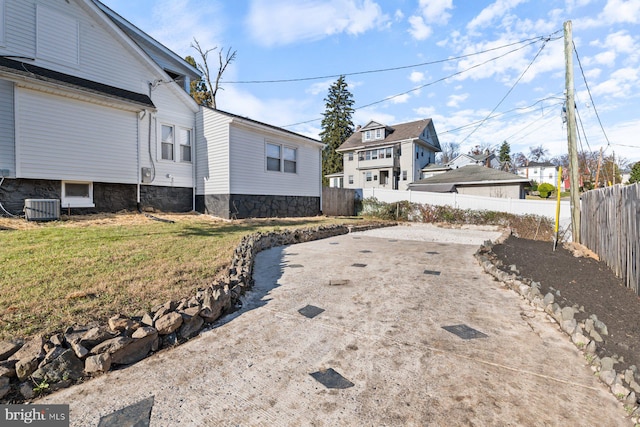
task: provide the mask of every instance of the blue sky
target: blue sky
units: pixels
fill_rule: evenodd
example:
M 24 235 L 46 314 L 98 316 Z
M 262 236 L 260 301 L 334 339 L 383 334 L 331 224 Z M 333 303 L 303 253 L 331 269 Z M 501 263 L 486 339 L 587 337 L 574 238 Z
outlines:
M 218 108 L 317 138 L 328 86 L 344 73 L 355 101 L 354 123 L 363 125 L 372 119 L 388 125 L 425 118 L 432 118 L 441 143 L 456 142 L 465 153 L 477 145 L 498 147 L 504 140 L 510 143 L 512 152 L 529 152 L 529 147 L 543 145 L 551 156 L 567 153 L 566 130 L 561 117 L 565 81 L 563 23 L 571 19 L 574 41 L 584 75 L 574 54 L 575 89 L 581 130 L 580 150 L 593 151 L 602 148 L 630 161 L 640 161 L 640 0 L 392 0 L 257 0 L 237 1 L 191 0 L 102 0 L 105 4 L 180 55 L 197 55 L 191 45 L 195 37 L 204 48 L 231 47 L 237 51 L 237 58 L 224 75 L 223 91 L 217 97 Z M 369 72 L 391 68 L 395 70 L 380 72 Z M 298 81 L 264 83 L 276 80 Z

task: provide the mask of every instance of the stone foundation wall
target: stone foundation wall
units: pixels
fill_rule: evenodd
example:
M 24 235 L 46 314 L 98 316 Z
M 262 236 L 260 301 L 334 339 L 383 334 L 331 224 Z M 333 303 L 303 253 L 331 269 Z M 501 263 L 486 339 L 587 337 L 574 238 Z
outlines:
M 189 187 L 166 187 L 141 185 L 141 203 L 142 207 L 150 207 L 167 212 L 189 212 L 193 210 L 193 189 Z
M 298 217 L 315 216 L 320 214 L 320 197 L 298 196 L 256 195 L 224 194 L 196 196 L 196 211 L 227 219 L 282 217 Z
M 53 180 L 5 179 L 0 187 L 0 201 L 6 210 L 15 215 L 23 215 L 24 199 L 61 199 L 61 181 Z M 137 210 L 136 191 L 136 185 L 128 184 L 118 184 L 94 182 L 93 187 L 95 208 L 71 208 L 71 214 L 88 214 L 102 212 L 116 212 L 124 210 Z M 141 206 L 169 212 L 188 212 L 192 210 L 192 188 L 186 188 L 146 186 L 144 184 L 141 188 Z M 67 210 L 66 206 L 61 206 L 61 213 L 66 214 Z
M 211 195 L 196 195 L 196 211 L 221 218 L 230 219 L 230 195 L 226 194 L 215 194 Z

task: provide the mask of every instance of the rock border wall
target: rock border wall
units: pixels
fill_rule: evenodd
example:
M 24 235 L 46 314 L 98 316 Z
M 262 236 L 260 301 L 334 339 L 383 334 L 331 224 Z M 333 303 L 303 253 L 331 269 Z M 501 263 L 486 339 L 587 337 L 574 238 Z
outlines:
M 376 222 L 357 225 L 334 225 L 303 229 L 253 233 L 244 237 L 236 248 L 228 271 L 205 289 L 199 290 L 195 295 L 176 301 L 168 301 L 139 317 L 113 316 L 105 324 L 95 323 L 83 326 L 70 326 L 63 332 L 39 335 L 26 342 L 0 341 L 0 403 L 18 403 L 31 400 L 42 394 L 70 386 L 75 383 L 106 372 L 115 367 L 131 365 L 163 349 L 167 349 L 183 343 L 194 337 L 225 314 L 232 312 L 240 306 L 240 299 L 253 285 L 253 269 L 255 257 L 259 252 L 274 247 L 306 242 L 370 229 L 397 225 L 390 222 Z
M 540 291 L 540 283 L 517 276 L 517 267 L 513 265 L 509 267 L 512 273 L 506 272 L 500 269 L 497 264 L 498 260 L 492 250 L 494 243 L 487 240 L 476 253 L 475 256 L 484 271 L 517 293 L 531 304 L 535 309 L 546 313 L 570 339 L 583 354 L 594 373 L 610 390 L 613 395 L 623 404 L 634 425 L 640 424 L 640 408 L 637 403 L 640 395 L 640 373 L 637 367 L 631 366 L 623 372 L 616 372 L 614 365 L 619 362 L 615 358 L 609 357 L 600 358 L 597 354 L 597 350 L 603 341 L 602 335 L 608 335 L 607 326 L 593 314 L 583 321 L 577 322 L 574 317 L 581 309 L 577 306 L 569 306 L 561 307 L 555 300 L 554 294 L 550 293 L 543 295 Z

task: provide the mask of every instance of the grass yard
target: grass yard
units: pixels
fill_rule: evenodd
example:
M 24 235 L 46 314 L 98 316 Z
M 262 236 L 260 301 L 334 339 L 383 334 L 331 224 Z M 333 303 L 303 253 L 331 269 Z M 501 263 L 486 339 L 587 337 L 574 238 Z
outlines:
M 54 332 L 74 324 L 82 325 L 94 320 L 104 321 L 113 314 L 140 315 L 155 305 L 193 295 L 198 288 L 203 288 L 227 267 L 235 248 L 243 236 L 258 231 L 270 231 L 276 229 L 311 227 L 349 221 L 345 219 L 323 218 L 246 220 L 227 222 L 201 215 L 187 214 L 163 214 L 159 216 L 175 223 L 155 221 L 139 214 L 114 214 L 78 217 L 51 223 L 37 223 L 0 218 L 0 339 L 27 337 L 42 332 Z

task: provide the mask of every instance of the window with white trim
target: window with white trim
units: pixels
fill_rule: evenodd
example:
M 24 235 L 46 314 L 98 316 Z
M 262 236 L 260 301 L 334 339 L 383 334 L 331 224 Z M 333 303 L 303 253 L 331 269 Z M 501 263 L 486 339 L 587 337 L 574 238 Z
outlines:
M 182 129 L 182 127 L 179 131 L 180 155 L 180 162 L 192 162 L 191 139 L 192 138 L 190 129 Z
M 93 182 L 62 181 L 61 202 L 61 207 L 95 207 L 93 199 Z
M 354 159 L 354 157 L 353 152 L 349 152 L 348 155 L 348 161 L 353 161 Z
M 295 148 L 279 144 L 270 143 L 266 143 L 266 169 L 269 171 L 289 173 L 297 173 L 297 149 Z
M 365 180 L 369 182 L 370 181 L 372 181 L 372 172 L 366 172 L 365 176 Z
M 375 134 L 376 139 L 380 139 L 382 138 L 381 133 L 381 129 L 376 129 Z
M 284 169 L 283 167 L 285 173 L 297 173 L 297 150 L 293 148 L 287 147 L 283 147 L 284 157 Z
M 277 172 L 281 171 L 280 162 L 281 164 L 281 147 L 282 146 L 268 143 L 266 145 L 266 150 L 267 170 L 270 171 L 277 171 Z
M 366 132 L 365 130 L 365 140 L 370 140 L 371 138 L 371 131 L 367 130 Z
M 402 172 L 402 180 L 405 181 L 407 180 L 407 172 L 408 171 L 404 170 Z
M 349 175 L 348 178 L 348 182 L 349 184 L 353 184 L 354 182 L 354 177 L 353 175 Z
M 174 146 L 175 134 L 173 126 L 165 125 L 161 125 L 161 159 L 173 161 L 174 159 Z

